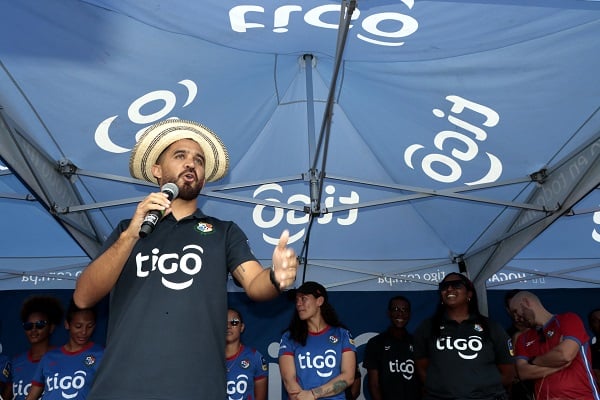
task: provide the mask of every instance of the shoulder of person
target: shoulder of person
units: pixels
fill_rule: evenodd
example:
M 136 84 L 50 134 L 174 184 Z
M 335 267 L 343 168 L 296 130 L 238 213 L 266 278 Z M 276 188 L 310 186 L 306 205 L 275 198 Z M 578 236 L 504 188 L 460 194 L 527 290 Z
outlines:
M 257 348 L 249 346 L 246 346 L 246 347 L 250 353 L 255 354 L 261 357 L 263 356 L 262 354 Z
M 204 214 L 201 209 L 197 209 L 193 214 L 195 218 L 201 221 L 202 221 L 213 224 L 233 225 L 237 225 L 234 221 L 230 220 L 221 219 L 217 217 L 209 215 Z
M 501 331 L 508 336 L 510 336 L 509 335 L 505 328 L 497 321 L 488 317 L 484 317 L 487 322 L 487 323 L 490 328 L 490 329 L 494 329 L 500 331 Z
M 574 312 L 567 312 L 559 314 L 556 315 L 556 319 L 563 321 L 564 320 L 573 321 L 577 321 L 583 324 L 583 320 L 579 315 Z
M 370 338 L 367 342 L 367 344 L 372 343 L 370 344 L 375 344 L 383 340 L 384 338 L 384 336 L 387 331 L 383 331 L 385 332 L 381 332 Z
M 337 326 L 339 327 L 334 327 L 335 330 L 346 335 L 351 339 L 354 339 L 354 337 L 349 329 L 343 326 Z
M 527 329 L 521 332 L 517 335 L 515 339 L 515 343 L 519 342 L 523 342 L 523 343 L 537 338 L 539 334 L 538 334 L 536 330 L 531 328 L 527 328 Z
M 418 335 L 422 335 L 431 329 L 433 322 L 433 318 L 427 318 L 421 322 L 417 327 L 414 332 L 413 336 Z
M 101 344 L 97 343 L 94 343 L 94 344 L 91 348 L 92 351 L 103 352 L 104 352 L 105 348 L 106 347 Z

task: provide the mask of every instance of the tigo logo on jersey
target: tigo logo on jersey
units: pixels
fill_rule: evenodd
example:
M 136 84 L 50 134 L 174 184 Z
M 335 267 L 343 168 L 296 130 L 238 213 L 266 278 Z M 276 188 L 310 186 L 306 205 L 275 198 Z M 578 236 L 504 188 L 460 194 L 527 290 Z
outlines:
M 136 269 L 136 275 L 140 278 L 145 278 L 156 271 L 163 275 L 161 280 L 163 285 L 168 288 L 174 290 L 184 290 L 192 285 L 194 276 L 199 273 L 202 268 L 202 260 L 203 248 L 197 245 L 192 244 L 183 247 L 181 253 L 173 253 L 161 254 L 160 249 L 154 248 L 151 255 L 145 255 L 140 252 L 135 255 Z M 172 279 L 177 272 L 183 272 L 176 275 L 179 277 L 184 276 L 186 280 L 179 282 L 174 282 Z M 188 275 L 191 278 L 187 279 Z
M 467 360 L 474 359 L 478 356 L 478 352 L 482 350 L 483 346 L 481 337 L 477 336 L 470 336 L 466 339 L 462 338 L 453 338 L 449 336 L 438 338 L 436 342 L 436 348 L 441 351 L 448 350 L 452 351 L 456 350 L 459 356 L 463 359 Z
M 411 380 L 415 371 L 414 361 L 412 359 L 408 359 L 402 362 L 399 360 L 390 360 L 388 363 L 390 373 L 401 373 L 403 377 L 407 380 Z
M 226 386 L 227 393 L 228 399 L 232 400 L 243 399 L 245 394 L 248 389 L 249 385 L 249 377 L 244 374 L 240 374 L 232 380 L 228 380 Z
M 337 355 L 335 350 L 330 349 L 325 351 L 325 355 L 313 355 L 309 352 L 302 354 L 297 354 L 299 369 L 314 369 L 319 377 L 325 378 L 332 377 L 333 371 L 337 364 Z
M 85 387 L 86 381 L 86 371 L 77 370 L 72 376 L 65 376 L 59 377 L 58 373 L 55 374 L 46 378 L 46 389 L 49 393 L 55 390 L 60 390 L 62 398 L 68 399 L 76 397 L 81 389 Z

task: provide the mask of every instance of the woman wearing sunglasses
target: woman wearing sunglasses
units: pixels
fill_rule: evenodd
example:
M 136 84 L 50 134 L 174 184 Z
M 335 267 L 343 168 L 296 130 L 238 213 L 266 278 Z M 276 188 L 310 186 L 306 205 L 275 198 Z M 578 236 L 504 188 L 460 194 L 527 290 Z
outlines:
M 241 313 L 235 309 L 229 308 L 227 316 L 226 345 L 225 353 L 226 357 L 227 389 L 227 399 L 246 400 L 266 400 L 268 389 L 268 365 L 261 353 L 255 349 L 244 345 L 241 341 L 241 335 L 245 329 Z
M 511 341 L 504 329 L 497 323 L 489 319 L 480 313 L 475 289 L 471 281 L 464 275 L 457 273 L 450 273 L 439 284 L 440 301 L 434 315 L 419 326 L 414 335 L 414 352 L 417 371 L 425 386 L 425 400 L 438 399 L 460 399 L 501 400 L 507 398 L 509 389 L 515 375 L 515 371 Z
M 27 396 L 26 400 L 37 400 L 43 395 L 43 400 L 84 400 L 86 397 L 104 352 L 104 348 L 90 340 L 95 329 L 97 316 L 94 308 L 79 309 L 71 300 L 68 308 L 64 325 L 69 335 L 67 343 L 60 347 L 49 351 L 43 356 L 32 379 L 31 387 Z
M 57 325 L 62 321 L 63 311 L 61 303 L 57 298 L 49 296 L 33 296 L 28 298 L 23 302 L 20 313 L 23 329 L 30 346 L 27 352 L 14 356 L 11 361 L 8 382 L 2 394 L 4 399 L 25 400 L 31 386 L 31 380 L 43 355 L 47 353 L 52 347 L 50 343 L 51 336 Z

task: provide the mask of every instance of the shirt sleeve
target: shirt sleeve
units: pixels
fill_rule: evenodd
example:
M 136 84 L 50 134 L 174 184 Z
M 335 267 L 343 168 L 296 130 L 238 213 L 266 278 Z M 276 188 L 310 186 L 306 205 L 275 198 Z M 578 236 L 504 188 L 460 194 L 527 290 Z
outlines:
M 513 344 L 511 339 L 503 328 L 499 324 L 494 321 L 489 320 L 490 330 L 491 339 L 493 340 L 497 364 L 514 364 L 514 351 Z
M 9 382 L 11 368 L 11 364 L 9 358 L 2 356 L 0 356 L 0 382 L 5 383 Z
M 380 358 L 378 352 L 377 340 L 378 336 L 375 336 L 368 341 L 365 350 L 363 362 L 363 366 L 367 369 L 379 369 L 379 364 L 380 364 L 379 360 Z
M 43 355 L 38 365 L 34 374 L 33 373 L 31 384 L 34 386 L 43 387 L 45 386 L 44 371 L 46 363 L 47 355 Z
M 255 374 L 254 379 L 255 381 L 263 379 L 268 377 L 268 364 L 265 359 L 261 353 L 255 350 L 254 353 Z
M 414 344 L 414 355 L 415 359 L 420 359 L 429 358 L 429 354 L 428 345 L 431 335 L 431 319 L 426 319 L 428 320 L 423 321 L 416 330 L 413 336 Z
M 348 351 L 352 351 L 356 352 L 356 347 L 355 342 L 350 332 L 346 329 L 341 329 L 343 337 L 343 344 L 342 351 L 344 352 Z
M 529 329 L 521 333 L 517 338 L 516 343 L 514 343 L 515 349 L 515 358 L 521 358 L 528 359 L 533 357 L 529 350 L 533 348 L 532 346 L 526 346 L 527 342 L 531 340 L 530 337 L 531 332 L 535 332 L 534 330 Z
M 257 261 L 251 250 L 247 237 L 240 227 L 235 223 L 231 221 L 227 235 L 227 264 L 229 272 L 232 272 L 241 264 L 248 261 Z
M 295 352 L 295 345 L 293 341 L 291 340 L 289 331 L 288 331 L 283 334 L 283 335 L 280 341 L 280 345 L 278 355 L 279 357 L 283 355 L 291 355 L 293 356 Z
M 562 314 L 558 316 L 558 320 L 560 324 L 560 329 L 564 339 L 570 339 L 576 341 L 580 346 L 585 344 L 589 341 L 589 337 L 583 323 L 581 319 L 578 315 L 574 313 L 568 312 L 569 313 Z

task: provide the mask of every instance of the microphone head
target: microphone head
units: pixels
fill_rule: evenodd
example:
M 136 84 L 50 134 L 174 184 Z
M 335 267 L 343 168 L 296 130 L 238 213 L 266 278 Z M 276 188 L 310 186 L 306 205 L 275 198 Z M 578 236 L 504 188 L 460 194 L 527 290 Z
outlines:
M 174 183 L 169 182 L 169 183 L 164 184 L 161 188 L 161 192 L 165 192 L 168 194 L 169 200 L 171 200 L 175 199 L 178 195 L 179 190 L 177 185 Z

